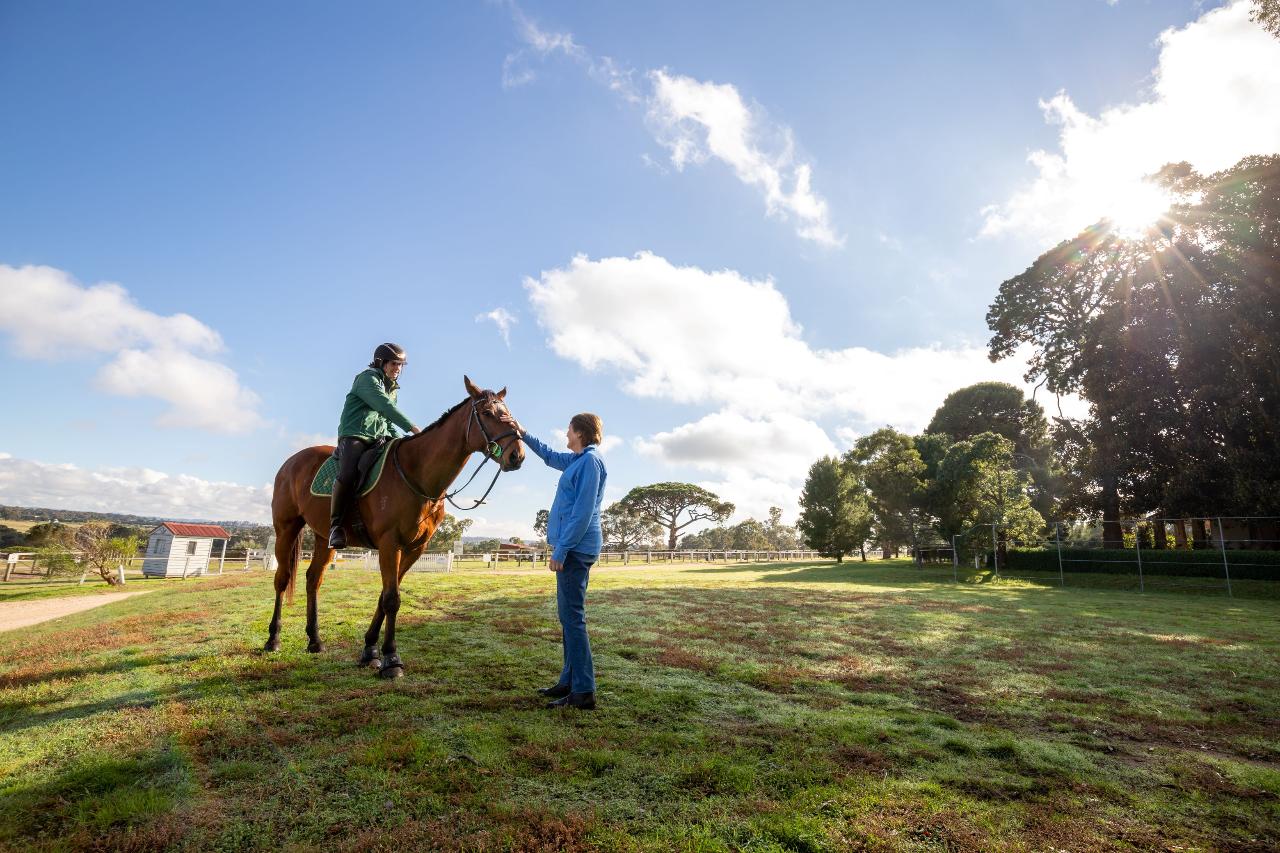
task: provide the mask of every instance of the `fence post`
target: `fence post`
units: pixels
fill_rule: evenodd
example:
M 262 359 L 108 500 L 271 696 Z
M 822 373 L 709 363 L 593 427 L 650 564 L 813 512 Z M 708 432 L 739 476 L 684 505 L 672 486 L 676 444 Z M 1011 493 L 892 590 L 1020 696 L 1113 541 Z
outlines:
M 993 548 L 992 561 L 994 568 L 995 579 L 999 580 L 999 558 L 997 532 L 997 526 L 994 522 L 992 525 L 992 544 Z
M 1056 522 L 1054 526 L 1055 536 L 1055 541 L 1060 573 L 1060 587 L 1065 587 L 1065 579 L 1063 567 L 1063 560 L 1061 552 L 1060 534 L 1058 526 Z
M 1233 596 L 1230 579 L 1227 553 L 1225 547 L 1225 539 L 1221 517 L 1217 517 L 1217 521 L 1219 530 L 1220 546 L 1223 559 L 1224 570 L 1229 598 Z
M 1140 585 L 1140 593 L 1144 593 L 1145 589 L 1144 584 L 1141 556 L 1141 550 L 1140 546 L 1141 532 L 1139 522 L 1134 522 L 1135 548 Z

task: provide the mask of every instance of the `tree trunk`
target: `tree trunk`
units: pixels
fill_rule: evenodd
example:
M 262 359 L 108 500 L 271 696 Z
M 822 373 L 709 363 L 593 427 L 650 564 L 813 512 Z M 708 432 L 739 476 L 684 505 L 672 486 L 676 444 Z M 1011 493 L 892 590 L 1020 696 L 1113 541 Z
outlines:
M 1192 519 L 1191 524 L 1192 537 L 1195 549 L 1205 549 L 1209 547 L 1209 539 L 1205 529 L 1205 519 Z
M 1167 550 L 1167 537 L 1168 533 L 1165 521 L 1154 521 L 1152 525 L 1154 539 L 1153 546 L 1155 550 Z
M 1107 475 L 1102 478 L 1102 494 L 1101 498 L 1103 517 L 1103 532 L 1104 548 L 1117 549 L 1123 548 L 1123 534 L 1119 519 L 1119 501 L 1118 486 L 1114 475 Z
M 668 550 L 672 551 L 676 550 L 676 545 L 678 534 L 675 522 L 673 521 L 669 526 L 669 531 Z
M 838 564 L 843 562 L 843 551 L 836 551 L 836 559 Z
M 1181 519 L 1178 519 L 1173 522 L 1173 526 L 1175 545 L 1177 549 L 1182 550 L 1187 548 L 1187 537 L 1185 521 Z
M 865 543 L 861 543 L 859 547 L 861 557 L 861 561 L 865 563 L 867 560 L 865 547 Z

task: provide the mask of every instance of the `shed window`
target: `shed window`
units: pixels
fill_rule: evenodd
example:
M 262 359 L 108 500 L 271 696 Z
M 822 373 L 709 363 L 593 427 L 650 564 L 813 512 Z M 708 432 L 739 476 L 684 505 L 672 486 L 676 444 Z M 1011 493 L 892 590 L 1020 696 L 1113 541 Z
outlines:
M 197 543 L 194 541 L 190 541 L 187 545 L 187 555 L 195 555 Z

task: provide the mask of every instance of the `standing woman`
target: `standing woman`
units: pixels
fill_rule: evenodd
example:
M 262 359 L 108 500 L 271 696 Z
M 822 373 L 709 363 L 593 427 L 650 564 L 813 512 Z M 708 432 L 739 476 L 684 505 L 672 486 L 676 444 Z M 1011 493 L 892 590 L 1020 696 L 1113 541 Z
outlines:
M 598 558 L 601 548 L 600 510 L 607 474 L 605 466 L 597 447 L 602 438 L 602 424 L 598 415 L 582 413 L 571 417 L 567 432 L 568 453 L 558 452 L 518 428 L 524 443 L 549 466 L 562 472 L 547 523 L 547 541 L 553 549 L 548 568 L 557 574 L 557 607 L 561 625 L 564 663 L 559 679 L 553 687 L 539 689 L 539 694 L 554 700 L 546 707 L 567 707 L 590 710 L 595 708 L 595 677 L 585 615 L 585 600 L 590 568 Z

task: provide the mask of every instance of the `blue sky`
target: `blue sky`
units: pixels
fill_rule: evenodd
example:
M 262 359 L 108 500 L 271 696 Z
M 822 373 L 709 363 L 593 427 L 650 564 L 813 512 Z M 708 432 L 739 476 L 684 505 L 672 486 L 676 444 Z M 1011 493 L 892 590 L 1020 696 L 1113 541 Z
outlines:
M 791 519 L 808 462 L 885 423 L 917 431 L 948 390 L 986 378 L 1017 379 L 1021 366 L 984 362 L 985 311 L 1001 280 L 1025 268 L 1043 248 L 1134 197 L 1122 188 L 1173 158 L 1216 169 L 1246 154 L 1280 151 L 1279 48 L 1236 7 L 1187 2 L 1006 2 L 963 4 L 548 4 L 542 3 L 0 4 L 0 390 L 8 404 L 0 429 L 0 502 L 196 517 L 263 519 L 277 466 L 298 447 L 332 438 L 344 393 L 378 341 L 395 340 L 410 350 L 401 403 L 422 424 L 462 398 L 464 372 L 485 387 L 509 386 L 511 408 L 530 430 L 556 442 L 573 412 L 595 410 L 605 421 L 612 500 L 639 483 L 678 478 L 707 484 L 757 518 L 774 503 Z M 555 472 L 532 466 L 501 482 L 474 530 L 527 537 L 535 510 L 549 504 Z

